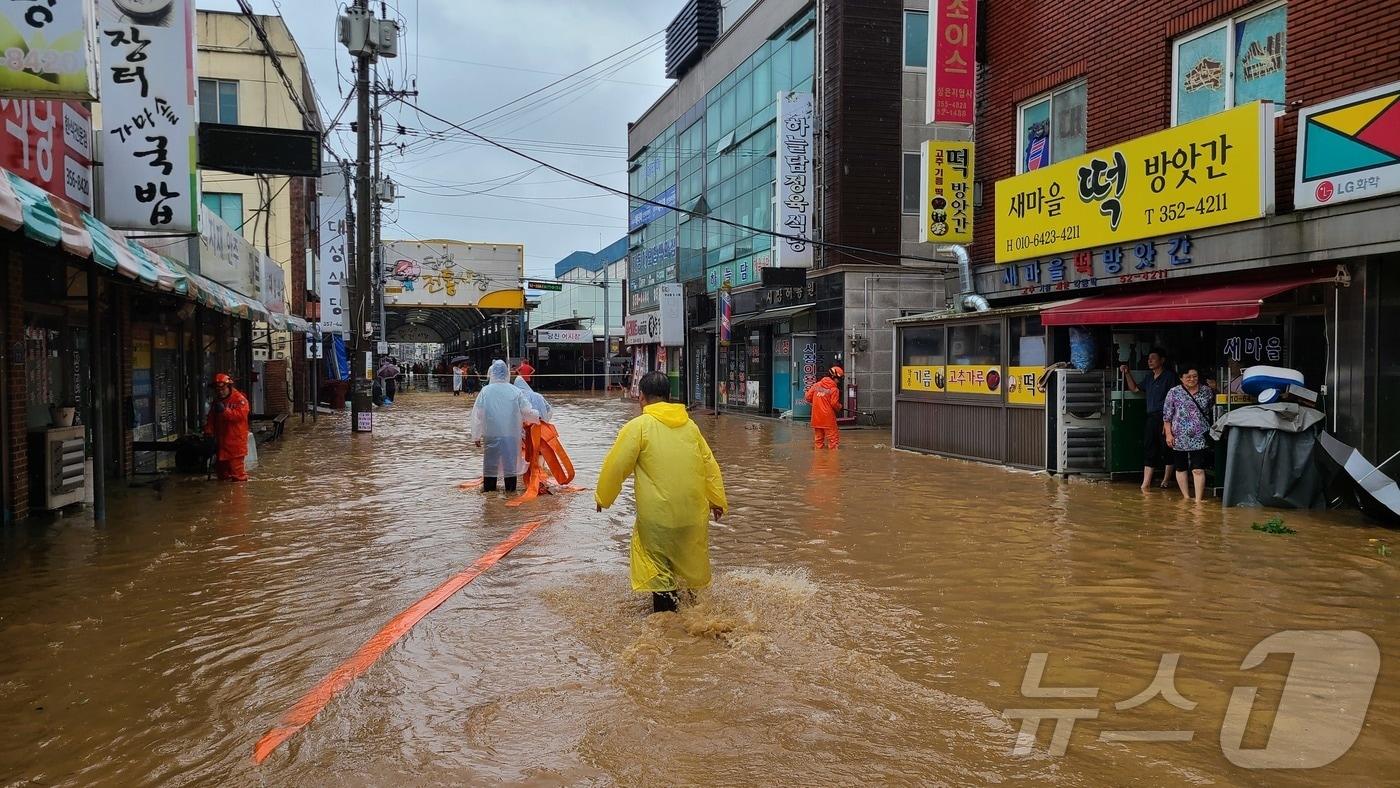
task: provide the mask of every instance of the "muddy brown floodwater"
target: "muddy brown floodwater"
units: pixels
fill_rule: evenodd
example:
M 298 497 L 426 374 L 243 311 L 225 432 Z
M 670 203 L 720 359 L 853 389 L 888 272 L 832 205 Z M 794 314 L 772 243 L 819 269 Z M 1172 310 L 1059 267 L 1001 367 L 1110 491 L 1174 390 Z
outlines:
M 80 517 L 10 530 L 0 545 L 0 785 L 127 785 L 824 784 L 1376 784 L 1396 777 L 1400 708 L 1393 658 L 1400 654 L 1400 559 L 1379 548 L 1393 536 L 1346 514 L 1284 513 L 1294 536 L 1253 532 L 1261 512 L 1184 504 L 1172 493 L 1141 495 L 1131 486 L 1063 482 L 986 466 L 888 451 L 888 432 L 848 431 L 838 453 L 813 454 L 803 425 L 698 417 L 722 464 L 733 511 L 712 533 L 715 584 L 684 614 L 650 616 L 625 579 L 631 493 L 599 515 L 589 494 L 552 497 L 520 509 L 455 487 L 480 469 L 465 432 L 469 399 L 410 392 L 378 419 L 373 439 L 352 439 L 338 418 L 295 429 L 242 487 L 174 479 L 162 490 L 122 489 L 101 529 Z M 1249 771 L 1223 755 L 1220 731 L 1233 687 L 1259 686 L 1245 747 L 1264 747 L 1291 661 L 1285 653 L 1242 671 L 1244 656 L 1265 637 L 1283 630 L 1361 630 L 1379 644 L 1383 667 L 1359 738 L 1346 754 L 1320 771 Z M 252 765 L 251 746 L 291 705 L 398 612 L 532 518 L 548 521 L 515 552 L 428 617 L 262 766 Z M 637 406 L 581 396 L 556 396 L 556 422 L 588 486 L 617 428 Z M 1019 723 L 1002 712 L 1029 707 L 1096 710 L 1073 727 L 1064 756 L 1048 754 L 1054 720 L 1043 722 L 1032 754 L 1013 754 Z M 1132 710 L 1115 706 L 1149 687 L 1164 653 L 1180 653 L 1174 684 L 1190 711 L 1157 697 Z M 1026 698 L 1021 683 L 1033 653 L 1047 654 L 1042 687 L 1100 688 L 1091 698 Z M 1137 743 L 1100 740 L 1112 730 L 1190 730 L 1191 741 Z

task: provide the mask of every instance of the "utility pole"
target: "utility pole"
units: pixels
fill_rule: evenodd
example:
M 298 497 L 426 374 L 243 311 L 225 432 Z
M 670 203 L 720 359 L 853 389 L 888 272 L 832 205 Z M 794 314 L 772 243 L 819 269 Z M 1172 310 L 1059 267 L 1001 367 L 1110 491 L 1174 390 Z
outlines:
M 381 165 L 382 132 L 381 123 L 380 94 L 376 69 L 373 96 L 373 181 L 375 194 L 373 203 L 374 285 L 373 291 L 377 308 L 378 339 L 387 345 L 387 330 L 384 288 L 386 279 L 383 263 L 382 220 L 382 208 L 384 196 L 382 192 Z M 376 345 L 376 370 L 382 361 L 379 357 L 379 347 Z
M 356 55 L 357 140 L 356 205 L 356 252 L 353 278 L 354 294 L 351 303 L 351 327 L 354 339 L 352 361 L 352 431 L 368 431 L 373 409 L 370 393 L 370 378 L 373 373 L 369 342 L 365 329 L 369 321 L 373 279 L 371 275 L 373 244 L 371 206 L 370 137 L 370 72 L 372 53 L 367 46 Z M 354 0 L 352 10 L 369 18 L 368 0 Z

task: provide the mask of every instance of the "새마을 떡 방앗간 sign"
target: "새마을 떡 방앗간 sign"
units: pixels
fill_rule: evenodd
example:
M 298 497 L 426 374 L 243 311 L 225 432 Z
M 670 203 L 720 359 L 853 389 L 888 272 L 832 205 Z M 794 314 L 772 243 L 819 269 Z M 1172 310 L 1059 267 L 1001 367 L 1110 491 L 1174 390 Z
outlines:
M 995 255 L 997 262 L 1007 262 L 1185 232 L 1262 217 L 1273 209 L 1273 104 L 1256 102 L 997 182 Z

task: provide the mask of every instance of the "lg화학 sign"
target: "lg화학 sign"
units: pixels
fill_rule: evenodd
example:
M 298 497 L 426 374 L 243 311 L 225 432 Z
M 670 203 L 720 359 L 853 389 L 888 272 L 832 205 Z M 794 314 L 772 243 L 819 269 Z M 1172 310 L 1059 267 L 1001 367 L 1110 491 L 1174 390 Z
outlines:
M 1369 198 L 1400 191 L 1400 81 L 1304 109 L 1300 112 L 1295 181 L 1295 205 L 1300 209 Z
M 996 261 L 1005 262 L 1171 234 L 1258 218 L 1273 210 L 1273 104 L 1256 102 L 1001 181 L 996 184 Z

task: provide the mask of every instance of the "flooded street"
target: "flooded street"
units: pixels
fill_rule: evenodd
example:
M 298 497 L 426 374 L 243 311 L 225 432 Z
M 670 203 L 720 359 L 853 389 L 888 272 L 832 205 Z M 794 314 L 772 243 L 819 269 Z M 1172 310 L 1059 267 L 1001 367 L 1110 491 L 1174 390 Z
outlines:
M 80 517 L 6 533 L 0 577 L 0 785 L 730 784 L 1243 784 L 1380 784 L 1400 766 L 1400 692 L 1389 658 L 1400 653 L 1400 557 L 1379 549 L 1392 535 L 1349 514 L 1282 513 L 1293 536 L 1251 530 L 1271 513 L 1184 504 L 1176 493 L 1139 494 L 1133 486 L 1072 482 L 887 450 L 888 431 L 846 431 L 840 452 L 813 454 L 806 425 L 696 416 L 723 468 L 732 512 L 710 532 L 716 581 L 693 609 L 655 616 L 626 583 L 631 493 L 600 515 L 590 493 L 550 497 L 519 508 L 456 486 L 481 471 L 466 431 L 469 399 L 412 392 L 377 417 L 373 438 L 351 439 L 343 415 L 292 427 L 242 487 L 173 478 L 165 488 L 121 490 L 103 529 Z M 1291 659 L 1281 653 L 1246 671 L 1240 664 L 1259 641 L 1281 630 L 1361 630 L 1380 646 L 1381 671 L 1359 739 L 1343 757 L 1319 771 L 1247 771 L 1222 754 L 1221 728 L 1234 687 L 1259 687 L 1243 747 L 1264 748 Z M 252 746 L 284 712 L 395 615 L 532 519 L 546 523 L 502 562 L 438 608 L 260 767 L 252 764 Z M 591 487 L 612 437 L 636 404 L 556 395 L 554 417 L 584 486 Z M 1033 754 L 1012 755 L 1020 722 L 1005 709 L 1096 709 L 1074 726 L 1065 756 L 1048 755 L 1054 718 L 1042 722 Z M 1151 685 L 1163 653 L 1180 653 L 1174 682 L 1189 711 L 1157 697 L 1134 709 L 1115 708 Z M 1021 687 L 1032 653 L 1048 654 L 1041 687 L 1100 688 L 1094 697 L 1025 697 Z M 1191 730 L 1191 741 L 1103 742 L 1103 732 Z

